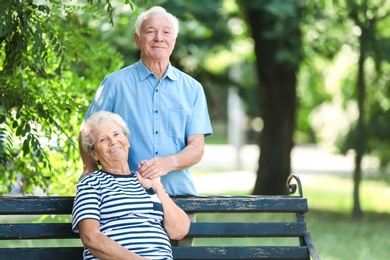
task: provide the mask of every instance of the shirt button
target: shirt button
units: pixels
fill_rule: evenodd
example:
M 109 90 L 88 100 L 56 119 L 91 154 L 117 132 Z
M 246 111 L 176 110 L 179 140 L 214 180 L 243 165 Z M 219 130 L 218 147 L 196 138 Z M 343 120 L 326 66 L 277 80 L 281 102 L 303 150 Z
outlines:
M 156 92 L 158 92 L 158 89 L 156 89 Z
M 156 151 L 155 154 L 158 155 L 158 151 Z
M 158 110 L 155 110 L 155 113 L 158 113 Z

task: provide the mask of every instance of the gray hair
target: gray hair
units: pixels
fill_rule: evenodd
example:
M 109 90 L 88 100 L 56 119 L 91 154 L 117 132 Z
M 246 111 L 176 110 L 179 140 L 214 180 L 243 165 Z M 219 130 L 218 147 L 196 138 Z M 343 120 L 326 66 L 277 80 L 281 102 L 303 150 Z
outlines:
M 126 137 L 130 137 L 130 131 L 128 128 L 126 123 L 120 115 L 118 114 L 106 111 L 100 111 L 91 115 L 88 119 L 84 121 L 81 127 L 80 133 L 81 143 L 84 150 L 89 153 L 94 147 L 94 143 L 95 141 L 91 135 L 91 131 L 100 127 L 101 124 L 111 121 L 115 122 L 122 130 Z
M 154 6 L 146 11 L 142 12 L 137 18 L 135 22 L 135 31 L 138 36 L 140 35 L 140 32 L 142 24 L 149 16 L 149 15 L 158 13 L 165 14 L 171 21 L 173 27 L 173 31 L 176 38 L 179 32 L 179 20 L 174 16 L 170 13 L 166 11 L 163 7 L 158 6 Z

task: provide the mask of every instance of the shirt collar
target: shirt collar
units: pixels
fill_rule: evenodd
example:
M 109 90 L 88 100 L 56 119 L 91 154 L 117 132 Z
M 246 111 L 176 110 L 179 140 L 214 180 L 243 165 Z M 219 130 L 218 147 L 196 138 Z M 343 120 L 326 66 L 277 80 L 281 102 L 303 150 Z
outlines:
M 139 60 L 138 65 L 139 74 L 140 78 L 141 81 L 152 75 L 152 72 L 146 67 L 142 61 L 143 60 Z M 167 69 L 163 78 L 167 77 L 168 78 L 171 80 L 177 80 L 177 76 L 175 74 L 173 67 L 169 61 Z

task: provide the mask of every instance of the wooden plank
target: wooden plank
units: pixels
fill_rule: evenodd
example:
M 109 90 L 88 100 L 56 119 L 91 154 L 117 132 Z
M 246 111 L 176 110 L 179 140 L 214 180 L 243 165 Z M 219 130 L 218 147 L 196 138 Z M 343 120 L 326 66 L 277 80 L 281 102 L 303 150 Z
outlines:
M 195 223 L 192 223 L 187 237 L 199 238 L 197 237 L 304 237 L 306 234 L 306 223 L 286 222 L 275 222 L 253 223 L 244 222 L 234 223 L 227 222 L 225 223 L 204 223 L 199 222 Z
M 79 238 L 79 235 L 73 232 L 70 223 L 41 223 L 39 224 L 0 224 L 0 240 L 21 239 L 62 239 Z
M 231 247 L 233 246 L 204 246 L 200 247 L 194 246 L 184 246 L 180 247 L 172 247 L 174 260 L 207 260 L 228 259 L 232 260 L 245 259 L 282 259 L 303 259 L 307 260 L 310 259 L 308 251 L 306 247 L 299 247 L 263 246 Z
M 192 197 L 173 197 L 173 200 L 184 210 L 189 213 L 201 213 L 224 212 L 292 212 L 303 213 L 308 211 L 307 199 L 293 196 L 208 196 L 194 196 Z M 56 196 L 44 197 L 3 197 L 0 197 L 0 215 L 12 215 L 10 214 L 25 215 L 56 214 L 71 214 L 73 203 L 73 197 L 61 197 Z
M 20 259 L 33 260 L 82 260 L 83 258 L 82 254 L 83 252 L 83 247 L 51 247 L 53 248 L 44 247 L 42 248 L 0 248 L 0 253 L 1 259 L 12 260 L 22 260 Z
M 184 197 L 186 198 L 177 197 L 173 198 L 177 205 L 187 212 L 192 213 L 202 213 L 225 212 L 280 212 L 303 213 L 308 211 L 307 199 L 305 198 L 290 196 L 247 196 L 243 197 L 237 196 L 208 196 L 204 197 L 196 196 L 194 197 Z
M 273 247 L 269 246 L 251 247 L 235 247 L 229 246 L 223 247 L 213 246 L 207 247 L 186 246 L 182 247 L 172 247 L 174 258 L 176 260 L 206 260 L 229 259 L 231 260 L 246 259 L 309 259 L 309 255 L 306 247 Z M 8 260 L 18 260 L 22 259 L 35 260 L 50 260 L 54 259 L 59 260 L 81 260 L 83 248 L 81 247 L 56 247 L 54 248 L 0 248 L 0 255 Z
M 30 215 L 53 214 L 71 214 L 73 205 L 73 197 L 57 196 L 47 196 L 41 197 L 37 196 L 17 197 L 10 197 L 2 196 L 0 199 L 0 215 Z
M 306 227 L 305 223 L 285 222 L 275 222 L 253 223 L 242 222 L 208 223 L 196 222 L 198 223 L 192 223 L 189 232 L 187 236 L 195 238 L 202 237 L 304 237 L 306 234 Z M 57 238 L 66 239 L 79 238 L 79 235 L 74 233 L 71 228 L 71 223 L 42 223 L 38 224 L 0 224 L 0 240 L 19 239 L 48 239 Z

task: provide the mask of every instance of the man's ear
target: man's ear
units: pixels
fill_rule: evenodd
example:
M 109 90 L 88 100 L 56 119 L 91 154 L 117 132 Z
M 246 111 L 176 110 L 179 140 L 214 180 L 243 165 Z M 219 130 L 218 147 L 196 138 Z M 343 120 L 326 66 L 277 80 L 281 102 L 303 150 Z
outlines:
M 135 32 L 134 33 L 134 40 L 137 46 L 138 47 L 139 47 L 138 44 L 139 35 Z

